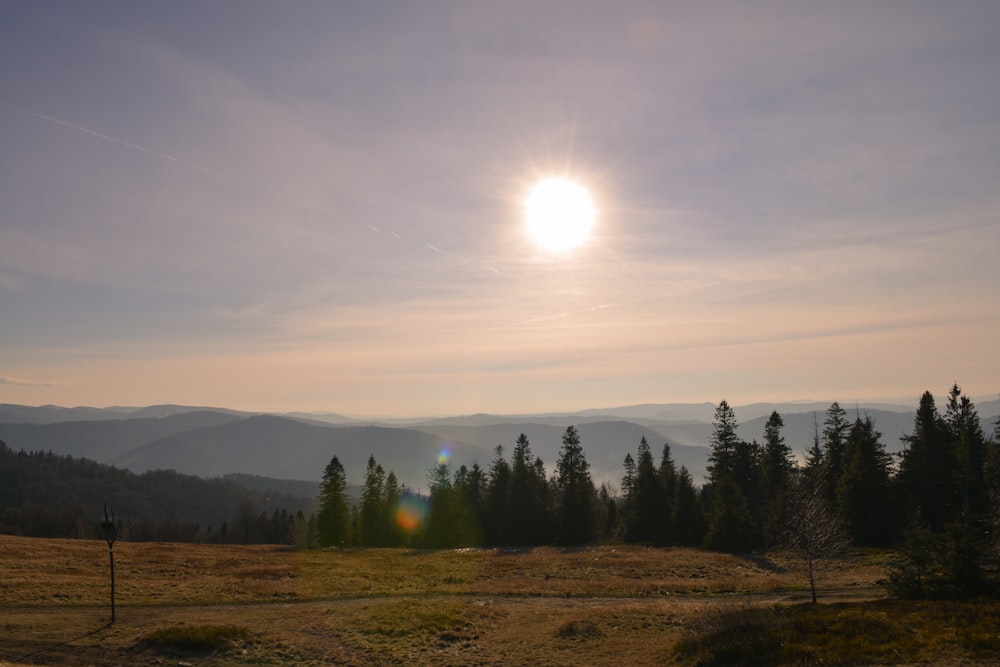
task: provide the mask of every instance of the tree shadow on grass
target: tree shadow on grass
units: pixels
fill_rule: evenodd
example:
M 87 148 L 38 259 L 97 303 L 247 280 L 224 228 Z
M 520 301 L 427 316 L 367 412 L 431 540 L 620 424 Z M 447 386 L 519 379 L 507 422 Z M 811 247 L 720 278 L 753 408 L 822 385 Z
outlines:
M 779 574 L 787 572 L 787 568 L 776 564 L 764 556 L 753 554 L 744 554 L 737 556 L 741 559 L 750 563 L 763 570 Z

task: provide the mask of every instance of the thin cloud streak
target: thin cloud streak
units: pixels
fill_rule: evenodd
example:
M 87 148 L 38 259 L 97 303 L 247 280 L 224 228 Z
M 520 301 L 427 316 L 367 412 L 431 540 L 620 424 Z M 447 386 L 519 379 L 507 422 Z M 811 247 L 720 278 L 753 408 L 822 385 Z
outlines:
M 0 59 L 24 64 L 1 71 L 0 290 L 6 312 L 2 364 L 11 377 L 66 377 L 61 401 L 124 403 L 123 397 L 272 409 L 305 407 L 370 414 L 471 412 L 628 403 L 631 399 L 702 401 L 740 393 L 829 395 L 838 388 L 886 386 L 916 394 L 941 375 L 977 393 L 992 392 L 1000 361 L 985 332 L 1000 330 L 995 291 L 1000 130 L 1000 90 L 994 85 L 1000 10 L 984 5 L 937 6 L 904 2 L 848 7 L 765 2 L 750 9 L 580 2 L 570 18 L 559 5 L 295 7 L 274 22 L 257 7 L 223 2 L 193 25 L 186 9 L 126 4 L 86 12 L 71 4 L 18 8 L 0 31 Z M 591 243 L 566 258 L 545 257 L 524 237 L 520 204 L 533 179 L 555 172 L 573 174 L 591 188 L 600 213 Z M 0 400 L 34 400 L 51 389 L 4 383 Z
M 9 385 L 44 387 L 58 387 L 65 386 L 66 382 L 57 381 L 28 379 L 24 378 L 11 377 L 0 377 L 0 384 Z

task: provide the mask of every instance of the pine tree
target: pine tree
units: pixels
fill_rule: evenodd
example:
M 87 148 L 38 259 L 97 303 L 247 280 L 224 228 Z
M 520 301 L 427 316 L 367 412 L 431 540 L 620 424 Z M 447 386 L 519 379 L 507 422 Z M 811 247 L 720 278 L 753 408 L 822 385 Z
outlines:
M 658 472 L 660 484 L 662 488 L 662 498 L 661 521 L 662 538 L 664 542 L 670 543 L 673 538 L 673 521 L 677 488 L 677 477 L 678 473 L 674 462 L 672 458 L 669 443 L 665 443 L 662 448 L 660 464 Z
M 513 545 L 537 545 L 546 542 L 546 530 L 544 494 L 546 482 L 544 476 L 539 480 L 532 457 L 529 440 L 526 435 L 521 433 L 515 444 L 511 460 L 507 507 L 509 513 L 508 520 L 507 543 Z
M 784 424 L 783 420 L 777 411 L 772 411 L 764 427 L 764 443 L 760 469 L 761 484 L 763 496 L 762 525 L 765 542 L 770 545 L 777 543 L 786 522 L 786 509 L 788 489 L 795 467 L 791 449 L 786 443 L 781 433 Z
M 987 443 L 976 408 L 971 400 L 962 393 L 958 385 L 954 384 L 949 394 L 945 419 L 952 442 L 956 468 L 956 484 L 959 494 L 958 509 L 963 528 L 978 540 L 988 534 L 989 497 L 986 475 Z
M 337 456 L 333 456 L 324 470 L 320 491 L 319 502 L 319 509 L 316 528 L 320 546 L 326 547 L 344 545 L 347 540 L 349 514 L 345 471 Z
M 555 487 L 558 495 L 558 515 L 557 538 L 559 543 L 575 545 L 593 543 L 595 534 L 595 505 L 596 493 L 589 471 L 589 464 L 586 459 L 577 430 L 574 426 L 568 426 L 563 436 L 562 445 L 556 465 Z
M 739 553 L 748 552 L 756 545 L 756 532 L 750 508 L 738 486 L 732 478 L 727 476 L 713 484 L 713 510 L 705 539 L 705 547 L 711 550 Z
M 632 542 L 660 543 L 665 535 L 665 530 L 669 515 L 664 516 L 666 505 L 662 485 L 647 440 L 643 436 L 637 450 L 635 479 L 630 502 L 632 511 L 626 530 L 625 541 Z
M 713 431 L 710 441 L 712 450 L 708 458 L 709 463 L 707 469 L 710 480 L 715 481 L 734 473 L 736 466 L 737 449 L 740 441 L 737 431 L 737 422 L 735 413 L 726 400 L 722 400 L 714 412 Z
M 381 465 L 377 464 L 373 455 L 370 455 L 367 465 L 360 512 L 360 543 L 364 546 L 382 546 L 385 532 L 386 515 L 383 501 L 384 497 L 385 473 Z
M 497 445 L 494 458 L 489 468 L 485 504 L 485 520 L 484 525 L 485 539 L 488 544 L 503 545 L 507 543 L 509 485 L 511 472 L 510 467 L 504 456 L 502 445 Z
M 988 504 L 988 515 L 987 527 L 990 533 L 990 549 L 993 559 L 1000 559 L 1000 417 L 994 424 L 993 438 L 987 443 L 984 479 L 987 488 Z
M 711 442 L 712 450 L 709 456 L 709 478 L 706 490 L 708 523 L 706 545 L 709 549 L 744 551 L 756 545 L 758 538 L 758 525 L 755 519 L 755 509 L 759 509 L 759 488 L 758 483 L 759 445 L 743 441 L 737 434 L 737 424 L 734 411 L 724 399 L 716 409 Z M 751 501 L 756 502 L 752 508 Z
M 955 516 L 957 508 L 956 463 L 946 424 L 938 414 L 932 394 L 928 391 L 922 395 L 915 417 L 913 433 L 903 439 L 907 446 L 903 453 L 897 478 L 909 516 L 926 525 L 932 533 L 940 533 Z
M 893 516 L 890 499 L 890 459 L 871 418 L 866 415 L 865 419 L 857 418 L 848 434 L 846 450 L 850 456 L 845 462 L 845 467 L 837 488 L 838 515 L 844 520 L 847 530 L 856 542 L 865 545 L 885 544 L 890 536 Z
M 385 532 L 384 543 L 388 546 L 401 546 L 405 544 L 407 537 L 404 530 L 395 522 L 395 514 L 399 506 L 400 499 L 404 491 L 393 471 L 390 470 L 386 477 L 383 492 L 382 504 L 385 515 Z
M 636 465 L 631 453 L 627 451 L 623 463 L 625 473 L 622 480 L 622 495 L 626 498 L 630 497 L 634 492 L 636 473 Z
M 423 538 L 425 546 L 433 548 L 451 548 L 460 545 L 460 528 L 458 521 L 456 502 L 450 463 L 444 460 L 440 460 L 428 473 L 428 482 L 430 490 L 430 507 L 426 521 L 426 527 Z
M 814 436 L 812 445 L 807 449 L 806 456 L 804 474 L 814 481 L 823 476 L 824 458 L 824 453 L 821 444 L 818 423 L 814 412 Z
M 602 526 L 599 537 L 603 541 L 607 541 L 611 540 L 615 537 L 618 526 L 618 505 L 607 483 L 606 482 L 601 485 L 598 496 L 600 506 L 599 519 L 601 519 L 598 524 Z
M 847 442 L 847 436 L 851 427 L 846 412 L 837 402 L 833 402 L 827 411 L 823 431 L 825 487 L 832 504 L 836 507 L 836 490 L 844 470 Z
M 705 518 L 700 496 L 694 485 L 692 477 L 685 466 L 681 466 L 677 474 L 673 506 L 672 525 L 672 541 L 677 544 L 687 546 L 698 546 L 703 543 L 705 532 Z
M 454 483 L 457 499 L 463 516 L 462 520 L 466 528 L 464 542 L 472 546 L 480 546 L 484 541 L 486 482 L 485 472 L 475 462 L 470 469 L 463 465 L 456 474 Z

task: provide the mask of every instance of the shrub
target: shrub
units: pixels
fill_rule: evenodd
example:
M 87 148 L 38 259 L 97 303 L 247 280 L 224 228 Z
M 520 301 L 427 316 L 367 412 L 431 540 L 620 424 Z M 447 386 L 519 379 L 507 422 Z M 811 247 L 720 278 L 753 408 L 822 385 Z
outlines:
M 560 626 L 556 633 L 559 638 L 589 638 L 598 637 L 603 634 L 600 630 L 596 623 L 590 620 L 576 620 L 569 621 Z
M 143 638 L 146 643 L 161 648 L 190 651 L 208 651 L 228 648 L 238 641 L 248 641 L 251 637 L 249 630 L 242 627 L 231 625 L 186 625 L 182 624 L 156 630 L 150 633 Z

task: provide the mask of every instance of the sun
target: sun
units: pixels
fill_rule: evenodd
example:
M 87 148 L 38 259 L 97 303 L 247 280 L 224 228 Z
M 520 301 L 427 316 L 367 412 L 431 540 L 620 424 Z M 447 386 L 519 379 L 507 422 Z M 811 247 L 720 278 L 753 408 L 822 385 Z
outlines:
M 590 237 L 596 216 L 596 210 L 590 192 L 579 183 L 567 177 L 552 177 L 541 180 L 532 187 L 524 201 L 526 229 L 533 241 L 544 250 L 561 253 L 568 252 L 583 245 Z

